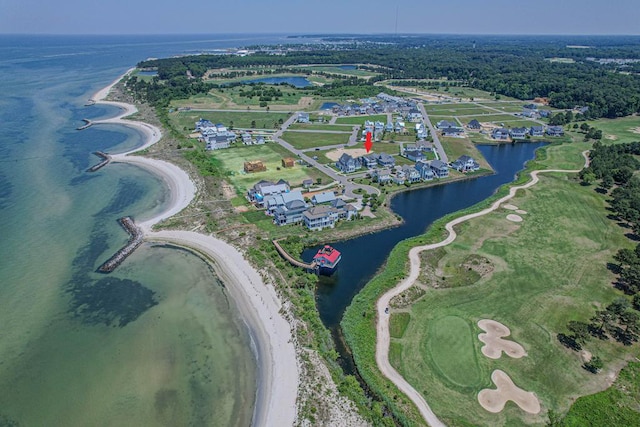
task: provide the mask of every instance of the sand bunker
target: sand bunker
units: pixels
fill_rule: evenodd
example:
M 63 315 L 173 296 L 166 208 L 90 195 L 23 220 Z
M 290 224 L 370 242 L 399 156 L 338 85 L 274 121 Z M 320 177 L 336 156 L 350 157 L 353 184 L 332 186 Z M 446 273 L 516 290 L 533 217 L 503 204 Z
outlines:
M 479 340 L 485 344 L 481 350 L 484 355 L 492 359 L 496 359 L 500 358 L 503 351 L 509 356 L 515 358 L 520 358 L 527 355 L 524 349 L 520 344 L 513 341 L 503 339 L 503 337 L 509 336 L 510 332 L 509 328 L 498 322 L 487 319 L 478 320 L 478 326 L 486 332 L 478 335 Z
M 540 412 L 540 404 L 535 394 L 531 392 L 527 392 L 516 386 L 507 374 L 500 370 L 495 370 L 490 377 L 498 389 L 493 390 L 491 389 L 483 389 L 478 394 L 478 400 L 481 406 L 486 410 L 493 413 L 497 413 L 502 411 L 507 401 L 511 400 L 519 406 L 524 411 L 532 414 L 536 414 Z
M 501 207 L 508 210 L 512 210 L 515 211 L 519 209 L 518 207 L 512 204 L 506 204 Z
M 350 149 L 338 148 L 340 149 L 333 150 L 326 153 L 326 157 L 333 161 L 338 161 L 342 154 L 346 153 L 350 155 L 355 158 L 356 157 L 360 157 L 368 153 L 364 148 L 360 148 Z
M 515 212 L 518 214 L 522 215 L 527 214 L 527 211 L 521 209 L 517 209 Z
M 631 128 L 630 131 L 637 134 L 640 134 L 640 127 L 634 127 L 636 128 Z
M 523 218 L 521 216 L 513 214 L 508 214 L 510 215 L 507 215 L 506 219 L 513 222 L 522 222 L 523 220 Z

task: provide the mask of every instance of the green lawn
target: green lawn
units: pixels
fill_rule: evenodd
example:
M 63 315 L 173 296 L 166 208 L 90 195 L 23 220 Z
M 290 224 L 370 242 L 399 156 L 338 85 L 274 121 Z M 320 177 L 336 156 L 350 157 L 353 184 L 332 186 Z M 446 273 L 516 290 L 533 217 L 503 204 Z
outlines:
M 331 131 L 341 131 L 351 133 L 353 129 L 353 125 L 327 124 L 321 124 L 311 123 L 307 124 L 301 123 L 294 123 L 287 129 L 294 130 L 318 130 L 322 131 L 326 130 Z
M 479 104 L 487 107 L 491 107 L 490 111 L 495 112 L 494 108 L 495 109 L 503 111 L 507 113 L 511 113 L 522 112 L 523 105 L 527 103 L 524 101 L 520 101 L 522 102 L 514 103 L 510 102 L 506 103 L 497 102 L 493 103 L 483 103 Z
M 283 133 L 282 139 L 288 142 L 296 148 L 301 149 L 305 149 L 333 145 L 345 144 L 348 142 L 350 134 L 346 133 L 342 134 L 321 133 L 300 132 L 288 131 Z
M 204 111 L 193 110 L 170 113 L 169 117 L 176 129 L 182 130 L 186 127 L 186 132 L 193 130 L 195 126 L 195 122 L 201 118 L 210 120 L 214 123 L 222 123 L 230 127 L 232 121 L 234 129 L 243 128 L 250 129 L 253 121 L 255 121 L 256 128 L 265 129 L 274 129 L 274 123 L 278 123 L 281 118 L 285 122 L 291 115 L 286 113 L 254 112 Z
M 336 118 L 336 124 L 364 125 L 364 122 L 368 120 L 371 121 L 380 121 L 386 124 L 387 120 L 387 116 L 383 114 L 378 115 L 372 115 L 368 116 L 364 115 L 357 116 L 341 117 Z
M 255 146 L 238 146 L 227 149 L 212 151 L 211 155 L 220 161 L 224 169 L 228 174 L 228 178 L 236 189 L 238 194 L 243 194 L 256 183 L 262 179 L 275 181 L 282 179 L 289 181 L 292 186 L 300 186 L 303 180 L 321 178 L 326 183 L 331 181 L 328 177 L 316 169 L 307 167 L 297 164 L 291 168 L 283 168 L 280 161 L 285 157 L 293 157 L 290 152 L 274 143 Z M 267 167 L 266 171 L 246 174 L 243 169 L 244 161 L 260 160 L 264 162 Z
M 516 116 L 509 114 L 504 114 L 496 113 L 494 114 L 488 114 L 472 116 L 466 117 L 464 118 L 467 123 L 474 119 L 478 120 L 480 122 L 489 122 L 497 124 L 504 123 L 511 121 L 518 120 Z
M 509 403 L 501 413 L 492 414 L 479 407 L 476 395 L 482 388 L 491 387 L 490 374 L 494 369 L 503 369 L 521 388 L 537 393 L 543 408 L 563 412 L 567 411 L 576 393 L 585 394 L 601 388 L 606 374 L 594 375 L 582 369 L 577 354 L 562 347 L 554 336 L 563 331 L 569 319 L 587 321 L 593 312 L 595 302 L 607 304 L 620 294 L 610 286 L 613 276 L 605 266 L 617 249 L 632 244 L 624 236 L 625 231 L 607 218 L 605 198 L 590 187 L 583 187 L 563 174 L 543 175 L 537 186 L 519 193 L 512 203 L 528 212 L 520 225 L 505 220 L 508 211 L 500 210 L 458 226 L 458 240 L 444 248 L 445 256 L 433 258 L 440 270 L 454 275 L 461 263 L 471 255 L 479 255 L 491 261 L 494 272 L 466 286 L 447 288 L 448 278 L 440 283 L 440 289 L 431 289 L 411 307 L 411 319 L 404 334 L 395 366 L 416 389 L 421 392 L 434 410 L 447 424 L 460 425 L 467 423 L 485 426 L 543 424 L 547 414 L 528 415 Z M 480 341 L 475 337 L 482 331 L 475 324 L 482 318 L 496 319 L 512 329 L 511 339 L 523 345 L 528 355 L 520 360 L 504 356 L 496 361 L 479 354 Z M 605 360 L 605 368 L 631 350 L 618 344 L 593 340 L 584 347 Z M 548 165 L 579 164 L 579 144 L 568 144 L 570 149 L 549 149 Z M 458 337 L 447 338 L 447 329 Z M 474 343 L 466 343 L 470 333 Z
M 463 155 L 468 155 L 474 158 L 479 163 L 482 168 L 491 169 L 488 163 L 484 158 L 473 142 L 468 138 L 444 137 L 440 136 L 440 140 L 447 155 L 450 162 L 451 162 Z
M 404 312 L 400 312 L 396 313 L 393 313 L 390 317 L 389 323 L 390 337 L 395 338 L 402 338 L 407 327 L 409 323 L 411 317 L 410 313 Z
M 629 116 L 629 117 L 614 119 L 603 119 L 587 122 L 591 126 L 593 126 L 603 131 L 603 142 L 613 141 L 620 142 L 629 142 L 640 141 L 640 116 Z
M 426 111 L 429 115 L 449 115 L 464 116 L 482 114 L 491 113 L 495 113 L 492 110 L 476 106 L 468 107 L 458 107 L 458 104 L 450 104 L 445 106 L 441 105 L 425 107 Z M 464 103 L 459 105 L 465 105 Z

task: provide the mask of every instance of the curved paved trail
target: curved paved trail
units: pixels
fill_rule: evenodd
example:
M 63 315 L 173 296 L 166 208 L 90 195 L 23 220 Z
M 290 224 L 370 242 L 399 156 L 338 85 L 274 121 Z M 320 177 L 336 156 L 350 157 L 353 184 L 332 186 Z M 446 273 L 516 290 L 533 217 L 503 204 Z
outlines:
M 509 188 L 509 194 L 497 200 L 489 207 L 478 212 L 462 216 L 447 223 L 445 227 L 449 234 L 447 238 L 437 243 L 414 247 L 409 251 L 410 267 L 410 275 L 380 297 L 376 307 L 378 320 L 377 325 L 376 360 L 377 366 L 385 377 L 391 381 L 404 393 L 410 398 L 417 407 L 427 424 L 433 427 L 441 427 L 445 426 L 435 415 L 421 394 L 402 377 L 391 365 L 388 358 L 390 341 L 389 324 L 389 315 L 385 312 L 392 299 L 412 286 L 419 276 L 420 270 L 420 252 L 434 249 L 448 245 L 454 241 L 457 236 L 454 226 L 474 218 L 480 217 L 496 210 L 500 205 L 514 197 L 517 190 L 531 187 L 539 182 L 538 174 L 547 172 L 570 173 L 577 173 L 581 169 L 573 170 L 547 169 L 547 170 L 532 171 L 530 175 L 532 179 L 525 184 Z M 590 163 L 586 151 L 582 153 L 585 159 L 585 167 Z

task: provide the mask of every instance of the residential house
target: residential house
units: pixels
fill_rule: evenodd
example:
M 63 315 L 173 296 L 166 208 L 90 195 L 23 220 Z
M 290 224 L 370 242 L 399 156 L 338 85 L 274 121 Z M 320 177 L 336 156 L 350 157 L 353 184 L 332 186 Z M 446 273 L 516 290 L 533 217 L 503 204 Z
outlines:
M 442 120 L 438 122 L 437 121 L 436 127 L 440 130 L 448 128 L 459 128 L 461 129 L 457 122 L 451 122 L 446 120 Z
M 544 136 L 544 127 L 542 126 L 532 126 L 529 131 L 529 134 L 532 136 L 539 137 Z
M 377 161 L 380 166 L 385 167 L 393 167 L 395 164 L 395 160 L 392 156 L 384 152 L 377 155 Z
M 405 183 L 406 179 L 406 175 L 403 169 L 400 169 L 396 170 L 395 175 L 393 178 L 393 182 L 399 185 L 403 185 Z
M 334 192 L 330 191 L 326 191 L 315 195 L 311 198 L 311 201 L 313 205 L 323 204 L 328 203 L 332 203 L 336 198 Z
M 247 195 L 250 201 L 256 203 L 260 206 L 263 206 L 265 197 L 266 197 L 282 193 L 286 193 L 290 191 L 290 187 L 288 181 L 280 180 L 276 183 L 271 181 L 261 180 L 256 184 L 248 191 Z
M 523 107 L 521 115 L 524 117 L 536 119 L 540 117 L 540 113 L 537 109 L 537 107 L 534 109 Z
M 281 226 L 303 222 L 303 214 L 307 208 L 307 204 L 300 200 L 295 199 L 287 202 L 284 205 L 276 207 L 274 211 L 273 210 L 274 223 Z
M 562 136 L 564 135 L 564 131 L 562 126 L 548 126 L 546 131 L 547 135 L 552 136 Z
M 540 117 L 545 118 L 550 117 L 551 115 L 551 111 L 549 110 L 539 110 Z
M 420 161 L 416 163 L 415 168 L 416 170 L 419 174 L 421 180 L 423 180 L 427 181 L 432 180 L 435 176 L 435 174 L 428 162 L 424 161 Z
M 387 182 L 391 181 L 391 173 L 390 169 L 389 169 L 383 168 L 385 169 L 376 169 L 371 173 L 372 179 L 376 182 L 383 184 L 387 183 Z
M 350 154 L 344 153 L 339 159 L 336 163 L 336 167 L 344 173 L 350 173 L 354 172 L 362 167 L 361 163 L 360 158 L 353 158 Z
M 311 230 L 321 230 L 328 227 L 334 227 L 339 218 L 339 210 L 331 206 L 321 205 L 307 209 L 303 214 L 303 220 L 306 227 Z
M 225 137 L 219 137 L 215 136 L 207 139 L 205 145 L 205 149 L 208 150 L 215 150 L 229 148 L 230 144 L 230 141 Z
M 448 177 L 449 175 L 449 168 L 447 164 L 442 161 L 438 159 L 431 161 L 430 166 L 434 173 L 436 177 L 441 178 Z
M 426 141 L 417 141 L 415 145 L 416 145 L 417 148 L 424 152 L 429 152 L 433 151 L 433 144 Z
M 492 138 L 498 140 L 508 140 L 509 138 L 509 133 L 508 129 L 502 128 L 496 128 L 492 130 L 491 136 Z
M 528 134 L 528 130 L 527 129 L 523 127 L 522 128 L 516 127 L 518 128 L 511 128 L 509 132 L 512 139 L 525 139 L 527 134 Z
M 363 167 L 365 167 L 369 169 L 375 168 L 377 164 L 377 158 L 375 154 L 368 154 L 361 157 L 360 158 L 362 166 Z
M 297 121 L 299 123 L 309 123 L 310 121 L 309 113 L 301 112 L 299 114 L 298 112 Z
M 387 122 L 387 124 L 385 126 L 385 131 L 388 132 L 393 132 L 394 130 L 394 124 L 391 122 Z
M 475 159 L 467 155 L 462 155 L 455 161 L 451 165 L 451 167 L 461 172 L 475 171 L 479 170 L 480 166 Z
M 404 173 L 405 179 L 407 182 L 411 183 L 415 183 L 420 181 L 421 179 L 420 173 L 415 167 L 407 165 L 402 166 L 402 172 Z
M 405 122 L 400 120 L 397 120 L 394 127 L 394 132 L 399 133 L 404 133 L 405 131 Z
M 197 131 L 201 131 L 204 129 L 210 128 L 214 128 L 215 126 L 211 121 L 200 118 L 199 121 L 195 122 L 195 130 Z
M 313 185 L 313 180 L 311 179 L 305 179 L 302 184 L 303 188 L 308 189 Z
M 246 132 L 241 135 L 241 137 L 243 145 L 253 145 L 253 141 L 252 136 L 250 133 Z
M 481 125 L 479 121 L 475 119 L 473 119 L 467 124 L 468 129 L 476 130 L 480 130 L 481 129 Z
M 443 136 L 454 137 L 461 136 L 464 132 L 462 128 L 458 127 L 448 127 L 443 129 L 442 130 L 442 134 Z
M 416 123 L 415 128 L 416 133 L 416 137 L 419 139 L 426 139 L 428 136 L 428 131 L 425 126 L 424 123 L 420 122 L 422 123 Z
M 426 160 L 426 156 L 425 156 L 424 152 L 416 147 L 417 148 L 405 148 L 404 152 L 404 156 L 409 160 L 416 162 Z
M 420 121 L 423 119 L 421 112 L 416 108 L 411 108 L 408 113 L 407 116 L 407 121 L 411 122 L 415 122 Z
M 274 215 L 277 208 L 280 207 L 287 206 L 288 203 L 295 200 L 300 201 L 304 203 L 304 199 L 300 190 L 296 190 L 286 193 L 282 193 L 270 196 L 265 197 L 264 202 L 264 206 L 266 207 L 268 215 Z

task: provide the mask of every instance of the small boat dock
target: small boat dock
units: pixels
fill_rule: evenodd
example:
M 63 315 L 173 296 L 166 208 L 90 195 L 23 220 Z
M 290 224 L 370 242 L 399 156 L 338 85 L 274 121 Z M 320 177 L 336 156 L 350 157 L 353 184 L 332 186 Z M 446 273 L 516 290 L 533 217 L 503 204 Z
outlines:
M 130 237 L 128 243 L 118 251 L 108 260 L 99 267 L 96 271 L 103 273 L 109 273 L 115 270 L 128 256 L 132 254 L 137 247 L 139 247 L 143 240 L 143 234 L 140 228 L 136 225 L 131 217 L 125 217 L 118 219 L 123 228 L 129 233 Z

